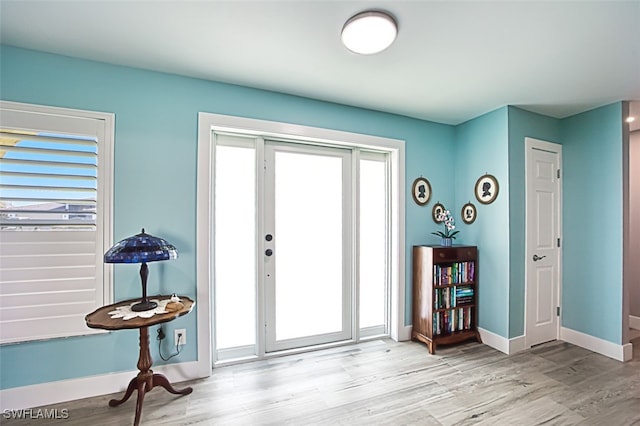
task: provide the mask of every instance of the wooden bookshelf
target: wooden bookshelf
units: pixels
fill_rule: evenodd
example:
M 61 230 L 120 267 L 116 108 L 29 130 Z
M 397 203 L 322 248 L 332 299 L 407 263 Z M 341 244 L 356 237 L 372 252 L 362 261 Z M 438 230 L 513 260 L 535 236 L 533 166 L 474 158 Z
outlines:
M 434 354 L 437 346 L 457 343 L 471 339 L 481 342 L 477 327 L 478 289 L 478 259 L 476 246 L 413 246 L 413 316 L 412 339 L 426 343 L 430 354 Z

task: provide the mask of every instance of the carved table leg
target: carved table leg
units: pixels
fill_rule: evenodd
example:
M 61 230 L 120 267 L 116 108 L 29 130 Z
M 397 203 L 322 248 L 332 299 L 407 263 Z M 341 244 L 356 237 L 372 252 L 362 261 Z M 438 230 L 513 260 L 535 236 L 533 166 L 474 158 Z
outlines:
M 147 391 L 146 386 L 146 381 L 140 381 L 138 385 L 138 390 L 136 406 L 135 417 L 134 422 L 134 426 L 138 426 L 141 418 L 142 408 L 144 397 Z
M 115 407 L 127 401 L 132 394 L 135 389 L 137 389 L 137 377 L 134 377 L 130 382 L 123 398 L 119 399 L 113 399 L 109 401 L 109 406 L 114 407 Z
M 137 396 L 134 426 L 139 425 L 142 409 L 145 394 L 151 390 L 154 386 L 161 386 L 169 392 L 173 394 L 185 395 L 190 394 L 193 390 L 190 386 L 179 390 L 174 388 L 166 377 L 161 374 L 154 374 L 151 369 L 152 363 L 149 346 L 149 338 L 148 327 L 140 327 L 140 352 L 137 365 L 139 372 L 137 376 L 131 380 L 123 398 L 109 400 L 109 406 L 115 407 L 127 401 L 131 396 L 134 390 L 138 392 Z
M 161 374 L 153 374 L 153 386 L 160 386 L 169 392 L 173 394 L 187 395 L 192 393 L 193 389 L 191 387 L 187 387 L 179 390 L 174 388 L 165 376 Z

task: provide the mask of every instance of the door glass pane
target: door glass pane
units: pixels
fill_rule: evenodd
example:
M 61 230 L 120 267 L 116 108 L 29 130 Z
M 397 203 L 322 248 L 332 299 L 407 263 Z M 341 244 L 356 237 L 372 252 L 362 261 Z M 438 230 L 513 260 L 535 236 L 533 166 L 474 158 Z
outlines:
M 386 165 L 384 161 L 360 160 L 360 215 L 359 219 L 360 233 L 359 281 L 360 285 L 359 292 L 360 298 L 359 305 L 360 309 L 359 324 L 361 329 L 375 326 L 386 325 L 386 295 L 387 291 L 386 264 L 387 255 L 386 246 L 387 229 L 386 224 Z
M 255 149 L 251 148 L 217 145 L 215 156 L 215 265 L 214 269 L 215 277 L 215 333 L 216 349 L 229 348 L 256 344 L 256 308 L 255 293 L 256 285 L 255 244 L 256 240 L 255 169 Z
M 287 152 L 275 152 L 275 255 L 276 341 L 326 333 L 342 331 L 343 299 L 343 193 L 342 158 Z

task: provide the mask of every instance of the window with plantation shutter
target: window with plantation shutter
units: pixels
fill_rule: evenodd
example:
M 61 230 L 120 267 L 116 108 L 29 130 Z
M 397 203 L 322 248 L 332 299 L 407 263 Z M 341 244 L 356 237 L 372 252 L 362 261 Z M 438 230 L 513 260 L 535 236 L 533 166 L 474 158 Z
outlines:
M 97 308 L 111 302 L 111 278 L 101 258 L 111 244 L 111 226 L 113 115 L 109 114 L 6 102 L 0 102 L 0 344 L 96 333 L 85 325 L 84 316 Z

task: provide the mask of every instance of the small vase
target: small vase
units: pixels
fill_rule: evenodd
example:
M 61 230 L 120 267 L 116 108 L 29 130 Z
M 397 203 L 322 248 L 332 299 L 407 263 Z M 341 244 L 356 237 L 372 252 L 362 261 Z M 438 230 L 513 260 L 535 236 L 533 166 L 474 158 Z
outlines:
M 441 245 L 447 247 L 451 247 L 452 245 L 452 238 L 442 238 L 441 241 Z

